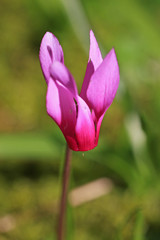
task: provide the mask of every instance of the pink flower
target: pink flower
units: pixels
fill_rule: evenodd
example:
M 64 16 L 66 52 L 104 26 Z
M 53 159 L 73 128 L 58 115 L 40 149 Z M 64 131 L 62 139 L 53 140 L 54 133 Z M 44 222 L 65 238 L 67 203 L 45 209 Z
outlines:
M 64 64 L 63 50 L 56 37 L 52 33 L 48 32 L 43 37 L 40 48 L 40 55 L 39 53 L 41 67 L 48 86 L 46 100 L 47 112 L 60 128 L 70 148 L 75 151 L 85 151 L 90 150 L 96 147 L 98 143 L 99 133 L 102 120 L 106 111 L 112 103 L 117 91 L 119 83 L 119 67 L 114 49 L 111 50 L 103 60 L 99 49 L 98 44 L 92 31 L 90 31 L 90 44 L 89 59 L 80 95 L 78 95 L 77 87 L 73 77 L 67 68 Z

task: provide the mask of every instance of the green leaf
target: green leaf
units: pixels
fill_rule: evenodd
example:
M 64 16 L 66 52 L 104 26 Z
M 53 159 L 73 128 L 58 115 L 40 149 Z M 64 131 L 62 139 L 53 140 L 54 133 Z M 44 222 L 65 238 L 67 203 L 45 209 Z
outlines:
M 60 137 L 58 137 L 53 133 L 54 134 L 40 133 L 22 133 L 20 134 L 4 134 L 0 136 L 0 158 L 3 159 L 24 159 L 28 158 L 33 159 L 38 159 L 55 158 L 59 157 L 61 152 L 61 147 L 63 146 L 63 142 L 62 142 Z

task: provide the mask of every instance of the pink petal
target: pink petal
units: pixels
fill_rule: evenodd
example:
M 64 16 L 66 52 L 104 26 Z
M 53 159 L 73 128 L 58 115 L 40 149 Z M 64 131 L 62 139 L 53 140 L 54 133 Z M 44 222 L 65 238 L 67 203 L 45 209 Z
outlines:
M 76 115 L 76 106 L 72 95 L 71 92 L 60 83 L 58 82 L 54 82 L 51 78 L 48 83 L 48 87 L 46 99 L 47 112 L 57 124 L 59 126 L 63 133 L 70 147 L 71 148 L 75 147 L 73 148 L 77 149 L 77 144 L 75 139 L 75 135 Z
M 111 104 L 116 94 L 118 88 L 119 82 L 119 69 L 117 60 L 116 55 L 114 49 L 112 49 L 107 55 L 101 64 L 94 73 L 91 78 L 87 91 L 87 99 L 86 101 L 90 108 L 95 112 L 95 117 L 96 115 L 97 119 L 104 113 Z
M 90 34 L 90 43 L 89 60 L 87 66 L 86 72 L 83 83 L 80 95 L 86 102 L 87 96 L 86 98 L 86 93 L 90 80 L 91 77 L 94 72 L 102 62 L 103 61 L 99 47 L 93 32 L 91 29 Z
M 50 80 L 48 84 L 48 86 L 46 98 L 46 104 L 47 112 L 52 118 L 60 127 L 61 124 L 61 118 L 62 118 L 60 103 L 59 95 L 59 91 L 56 83 L 51 79 Z
M 79 151 L 87 151 L 92 149 L 96 146 L 95 143 L 95 128 L 94 123 L 92 119 L 91 113 L 89 108 L 82 98 L 80 97 L 78 97 L 78 112 L 77 121 L 75 129 L 76 137 Z
M 89 59 L 92 63 L 94 67 L 95 71 L 96 70 L 98 66 L 102 63 L 103 60 L 102 57 L 98 44 L 94 35 L 93 31 L 91 29 L 90 34 L 90 48 L 89 55 Z
M 48 83 L 50 76 L 49 68 L 51 64 L 55 61 L 59 61 L 63 63 L 64 61 L 63 56 L 63 52 L 62 48 L 57 39 L 52 33 L 48 32 L 46 32 L 41 42 L 40 51 L 39 55 L 41 67 L 45 78 L 47 83 Z
M 65 65 L 60 62 L 56 61 L 54 61 L 50 68 L 50 73 L 53 78 L 53 79 L 57 80 L 61 83 L 67 88 L 71 91 L 74 97 L 77 98 L 78 93 L 75 81 L 74 80 L 74 79 Z

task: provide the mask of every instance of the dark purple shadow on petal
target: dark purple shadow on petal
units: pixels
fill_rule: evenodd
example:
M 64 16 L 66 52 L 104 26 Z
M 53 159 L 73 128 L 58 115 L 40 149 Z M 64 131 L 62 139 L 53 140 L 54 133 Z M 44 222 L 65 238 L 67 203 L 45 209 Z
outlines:
M 51 59 L 53 62 L 53 55 L 52 50 L 50 46 L 47 46 L 47 49 Z
M 88 105 L 90 107 L 88 103 L 86 93 L 87 95 L 86 91 L 87 93 L 88 86 L 90 82 L 91 77 L 95 70 L 94 67 L 93 62 L 90 60 L 87 65 L 86 71 L 84 79 L 82 86 L 81 92 L 80 95 L 82 98 Z

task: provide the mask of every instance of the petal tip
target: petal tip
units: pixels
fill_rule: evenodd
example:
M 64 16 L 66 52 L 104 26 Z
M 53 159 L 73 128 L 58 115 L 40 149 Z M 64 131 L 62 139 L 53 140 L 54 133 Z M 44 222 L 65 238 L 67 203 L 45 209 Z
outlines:
M 101 63 L 103 61 L 100 49 L 99 48 L 97 41 L 94 34 L 92 30 L 90 30 L 90 45 L 89 56 L 89 60 L 91 60 L 94 66 L 95 71 L 97 68 Z
M 113 63 L 111 64 L 116 64 L 116 66 L 118 69 L 119 71 L 119 67 L 117 58 L 116 53 L 114 48 L 112 48 L 106 56 L 106 58 L 109 58 L 107 59 Z
M 55 61 L 59 61 L 63 63 L 64 62 L 63 51 L 61 46 L 58 40 L 54 35 L 54 34 L 50 32 L 46 32 L 43 37 L 41 42 L 40 47 L 39 55 L 40 63 L 44 77 L 48 85 L 49 77 L 50 79 L 50 74 L 49 69 L 51 64 Z
M 93 31 L 91 29 L 90 32 L 90 45 L 95 43 L 95 41 L 97 45 L 97 42 Z
M 94 35 L 94 33 L 92 29 L 90 29 L 90 37 L 91 39 Z
M 109 56 L 116 57 L 116 55 L 114 47 L 108 52 L 110 53 L 106 54 Z

